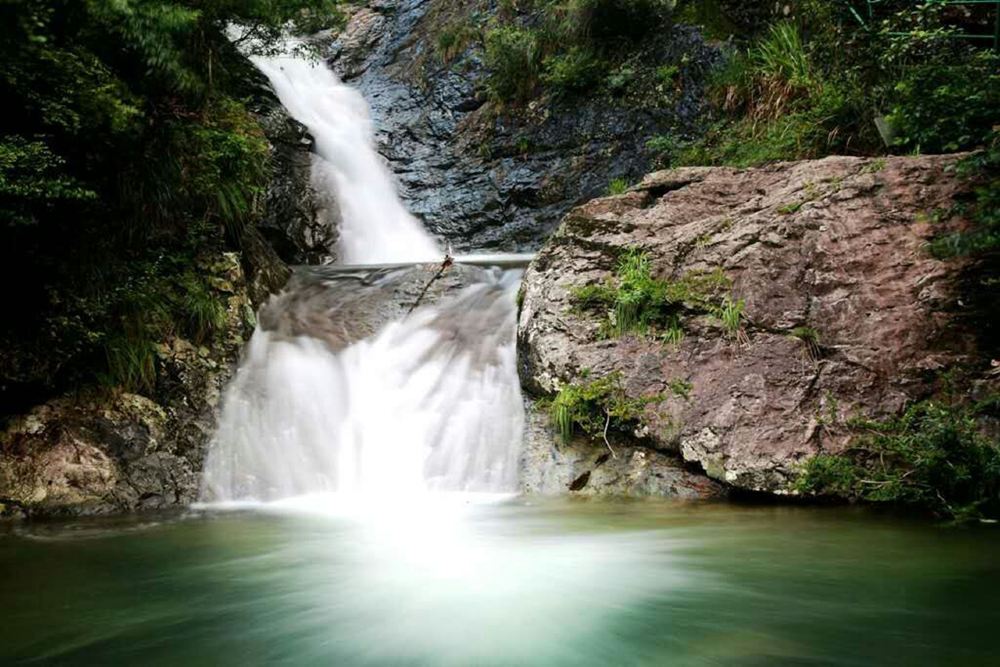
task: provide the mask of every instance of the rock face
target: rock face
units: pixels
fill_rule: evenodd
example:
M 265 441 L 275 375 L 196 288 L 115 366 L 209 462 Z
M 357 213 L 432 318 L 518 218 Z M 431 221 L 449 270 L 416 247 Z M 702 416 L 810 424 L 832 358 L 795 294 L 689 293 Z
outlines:
M 323 201 L 327 194 L 320 195 L 311 185 L 312 163 L 312 138 L 304 126 L 290 116 L 275 98 L 272 103 L 261 109 L 258 116 L 271 147 L 271 176 L 265 198 L 264 214 L 256 226 L 281 259 L 288 264 L 318 264 L 332 260 L 339 225 L 336 216 L 324 215 L 328 209 L 335 211 L 337 207 Z
M 568 443 L 557 442 L 547 414 L 533 406 L 528 406 L 525 438 L 520 461 L 520 488 L 525 494 L 558 495 L 567 493 L 608 496 L 663 496 L 684 499 L 722 498 L 726 493 L 723 485 L 688 469 L 675 457 L 655 450 L 616 441 L 612 450 L 581 437 L 574 438 Z
M 332 260 L 338 235 L 339 213 L 331 194 L 318 192 L 312 185 L 313 140 L 304 126 L 291 117 L 272 92 L 265 76 L 247 63 L 244 68 L 252 110 L 260 123 L 270 146 L 271 172 L 264 198 L 262 214 L 254 225 L 245 230 L 241 243 L 243 263 L 250 297 L 254 305 L 260 305 L 284 286 L 290 276 L 289 265 L 324 263 Z
M 14 420 L 0 435 L 0 514 L 100 514 L 155 509 L 192 502 L 197 496 L 205 448 L 215 426 L 221 394 L 252 325 L 252 312 L 238 256 L 230 253 L 199 268 L 213 277 L 212 284 L 227 305 L 225 325 L 214 341 L 200 346 L 178 337 L 163 342 L 158 349 L 159 372 L 156 388 L 147 396 L 95 389 L 51 401 Z
M 644 142 L 666 128 L 685 127 L 701 110 L 701 82 L 705 67 L 718 56 L 694 28 L 675 26 L 662 39 L 661 51 L 651 58 L 658 62 L 690 61 L 689 83 L 671 109 L 614 103 L 589 97 L 539 100 L 524 108 L 503 109 L 486 101 L 481 44 L 472 38 L 461 52 L 446 62 L 437 52 L 438 37 L 450 27 L 481 25 L 496 10 L 495 3 L 460 3 L 453 0 L 382 0 L 355 11 L 329 52 L 329 62 L 340 77 L 361 91 L 370 105 L 379 149 L 398 179 L 402 199 L 430 231 L 446 239 L 459 251 L 487 249 L 514 251 L 535 250 L 570 207 L 605 192 L 611 179 L 622 178 L 633 183 L 651 168 L 652 157 Z
M 690 168 L 654 173 L 624 195 L 595 200 L 572 211 L 527 271 L 519 323 L 522 383 L 537 394 L 553 392 L 566 382 L 620 371 L 629 397 L 663 394 L 676 378 L 691 383 L 690 397 L 650 404 L 643 418 L 652 447 L 700 466 L 710 477 L 741 489 L 786 493 L 803 458 L 844 448 L 850 436 L 844 425 L 851 416 L 884 416 L 927 393 L 936 374 L 958 365 L 982 363 L 969 304 L 962 301 L 963 262 L 934 260 L 925 243 L 942 229 L 927 214 L 952 205 L 963 184 L 949 171 L 954 155 L 868 160 L 843 157 L 784 164 L 743 171 L 726 168 Z M 744 302 L 739 330 L 727 330 L 716 316 L 693 312 L 683 317 L 684 338 L 678 343 L 646 335 L 606 339 L 600 332 L 600 315 L 574 308 L 573 288 L 603 281 L 615 273 L 618 256 L 631 247 L 648 252 L 654 277 L 671 280 L 720 269 L 731 282 L 731 303 Z

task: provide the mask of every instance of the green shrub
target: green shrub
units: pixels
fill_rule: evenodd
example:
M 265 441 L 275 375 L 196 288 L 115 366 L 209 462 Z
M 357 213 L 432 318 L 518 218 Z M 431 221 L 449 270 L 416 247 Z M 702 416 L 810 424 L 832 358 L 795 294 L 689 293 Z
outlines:
M 925 153 L 953 152 L 980 146 L 1000 120 L 1000 57 L 990 52 L 980 52 L 952 62 L 918 65 L 907 71 L 890 95 L 892 106 L 887 119 L 895 134 L 894 145 L 904 150 Z
M 97 193 L 63 171 L 65 160 L 54 154 L 49 146 L 42 142 L 29 140 L 17 135 L 9 135 L 0 140 L 0 223 L 8 225 L 25 225 L 37 223 L 40 218 L 66 204 L 87 202 L 97 198 Z
M 754 166 L 775 161 L 814 158 L 830 154 L 864 149 L 877 143 L 877 138 L 873 126 L 865 122 L 871 115 L 862 108 L 864 101 L 856 93 L 857 87 L 848 80 L 833 80 L 816 83 L 809 96 L 798 96 L 793 100 L 778 95 L 779 88 L 772 89 L 771 96 L 756 110 L 712 126 L 699 141 L 681 147 L 675 154 L 674 164 L 722 164 L 743 167 Z
M 200 279 L 191 272 L 183 277 L 179 285 L 180 289 L 177 306 L 179 313 L 186 314 L 187 334 L 195 343 L 201 344 L 223 329 L 226 319 L 226 313 L 225 306 L 217 295 Z
M 446 65 L 466 50 L 469 46 L 478 36 L 478 30 L 472 25 L 464 20 L 443 27 L 438 34 L 435 45 L 435 49 L 439 60 Z
M 662 336 L 662 340 L 668 344 L 675 345 L 682 342 L 685 334 L 681 320 L 679 316 L 675 315 L 667 319 Z
M 674 4 L 671 0 L 566 0 L 561 2 L 546 2 L 542 9 L 547 32 L 555 39 L 569 45 L 584 45 L 589 44 L 599 47 L 609 46 L 621 41 L 640 39 L 653 29 L 661 25 L 669 17 Z
M 542 82 L 558 91 L 565 92 L 573 92 L 586 90 L 596 85 L 604 75 L 604 64 L 591 52 L 585 48 L 573 47 L 566 52 L 546 58 L 544 64 L 544 71 L 541 77 Z
M 764 39 L 750 51 L 750 58 L 758 76 L 777 80 L 796 87 L 808 86 L 814 81 L 813 68 L 807 55 L 803 41 L 798 27 L 793 22 L 781 22 L 774 25 Z
M 725 110 L 744 113 L 747 117 L 757 120 L 771 120 L 781 117 L 799 101 L 809 95 L 817 82 L 796 25 L 790 22 L 783 22 L 773 26 L 765 38 L 744 53 L 733 54 L 722 69 L 716 75 L 713 82 L 717 90 L 716 95 Z
M 723 297 L 722 302 L 716 310 L 716 315 L 727 332 L 734 335 L 738 333 L 742 327 L 743 312 L 745 305 L 742 299 L 733 300 L 728 295 Z
M 925 401 L 911 405 L 901 417 L 884 421 L 857 420 L 851 423 L 856 435 L 851 445 L 843 454 L 815 456 L 804 464 L 795 488 L 803 493 L 831 495 L 872 502 L 886 502 L 921 506 L 950 517 L 1000 516 L 1000 450 L 996 441 L 988 436 L 982 419 L 988 415 L 996 416 L 998 401 L 994 399 L 974 405 L 954 405 L 933 401 Z
M 615 178 L 610 181 L 607 191 L 609 195 L 619 195 L 623 194 L 628 190 L 629 186 L 628 180 L 624 178 Z
M 496 101 L 523 101 L 529 98 L 538 83 L 542 54 L 536 33 L 530 30 L 507 26 L 501 26 L 488 31 L 485 36 L 485 64 L 488 70 L 487 87 L 490 96 Z
M 672 151 L 673 162 L 677 164 L 726 164 L 736 166 L 753 166 L 773 161 L 816 157 L 837 152 L 849 152 L 877 142 L 873 128 L 866 128 L 871 116 L 860 84 L 849 71 L 826 75 L 813 63 L 796 23 L 787 21 L 774 24 L 761 40 L 744 52 L 733 53 L 712 77 L 710 88 L 715 104 L 730 117 L 710 128 L 700 140 Z
M 823 8 L 811 2 L 792 18 L 773 24 L 745 50 L 735 51 L 714 74 L 710 92 L 715 105 L 724 115 L 716 128 L 671 157 L 674 164 L 725 164 L 749 166 L 777 160 L 812 158 L 837 153 L 873 155 L 884 151 L 883 137 L 895 152 L 945 152 L 982 146 L 992 128 L 1000 122 L 1000 69 L 997 55 L 957 38 L 954 29 L 947 27 L 945 8 L 940 3 L 897 3 L 879 8 L 890 15 L 872 30 L 859 29 L 842 6 Z M 882 125 L 876 132 L 876 117 Z
M 492 29 L 487 31 L 485 39 L 485 61 L 488 72 L 487 89 L 494 100 L 501 102 L 523 102 L 540 90 L 550 90 L 559 94 L 574 94 L 599 88 L 605 83 L 610 90 L 621 92 L 634 77 L 635 69 L 627 65 L 626 55 L 635 48 L 637 41 L 666 24 L 674 4 L 672 0 L 539 0 L 519 7 L 509 4 L 501 9 Z M 608 77 L 607 73 L 612 64 L 619 68 Z M 449 34 L 444 37 L 450 46 L 453 37 Z
M 614 93 L 619 93 L 626 89 L 631 82 L 636 78 L 636 70 L 632 67 L 626 66 L 622 66 L 608 75 L 606 82 L 608 89 Z
M 969 228 L 941 236 L 933 241 L 930 247 L 935 256 L 943 258 L 971 255 L 983 255 L 1000 249 L 1000 132 L 996 132 L 990 140 L 988 148 L 961 161 L 958 166 L 959 176 L 973 182 L 973 195 L 971 200 L 956 204 L 949 213 L 963 218 L 969 222 Z
M 120 334 L 111 338 L 105 346 L 108 372 L 106 379 L 107 384 L 121 387 L 130 392 L 151 392 L 155 386 L 157 367 L 157 351 L 156 342 L 146 337 L 132 337 L 126 334 Z
M 652 154 L 656 164 L 662 167 L 666 167 L 674 164 L 676 158 L 686 147 L 684 143 L 678 140 L 675 136 L 667 134 L 657 135 L 646 141 L 645 146 L 648 151 Z

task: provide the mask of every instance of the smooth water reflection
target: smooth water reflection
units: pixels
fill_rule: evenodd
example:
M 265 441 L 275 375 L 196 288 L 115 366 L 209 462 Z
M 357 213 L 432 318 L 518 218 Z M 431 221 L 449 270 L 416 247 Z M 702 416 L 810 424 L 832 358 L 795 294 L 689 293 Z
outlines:
M 956 528 L 844 510 L 608 501 L 534 501 L 442 497 L 402 508 L 289 503 L 263 510 L 201 514 L 156 524 L 79 524 L 20 528 L 0 540 L 1 603 L 0 662 L 41 658 L 61 663 L 226 664 L 667 664 L 684 665 L 815 664 L 995 664 L 1000 657 L 991 634 L 1000 619 L 995 603 L 1000 589 L 1000 533 L 991 527 Z

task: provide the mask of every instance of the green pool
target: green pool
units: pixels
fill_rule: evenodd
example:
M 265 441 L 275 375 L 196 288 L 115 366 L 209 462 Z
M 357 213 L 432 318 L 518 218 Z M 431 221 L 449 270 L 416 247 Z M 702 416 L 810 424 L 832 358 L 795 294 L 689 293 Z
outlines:
M 1000 665 L 1000 526 L 958 527 L 852 509 L 686 504 L 661 501 L 511 500 L 479 502 L 460 499 L 362 510 L 294 507 L 195 512 L 156 519 L 10 525 L 0 529 L 0 663 L 116 664 L 545 665 Z

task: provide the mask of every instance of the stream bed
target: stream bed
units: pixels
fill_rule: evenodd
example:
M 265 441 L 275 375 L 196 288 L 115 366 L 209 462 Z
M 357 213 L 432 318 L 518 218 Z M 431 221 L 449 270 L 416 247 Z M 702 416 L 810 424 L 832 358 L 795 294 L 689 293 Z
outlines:
M 638 500 L 627 501 L 430 494 L 421 501 L 344 503 L 333 497 L 299 499 L 263 506 L 195 510 L 154 520 L 90 520 L 12 525 L 0 534 L 0 609 L 0 663 L 116 664 L 627 665 L 741 665 L 994 664 L 1000 612 L 1000 533 L 996 526 L 955 526 L 849 508 L 808 508 Z

